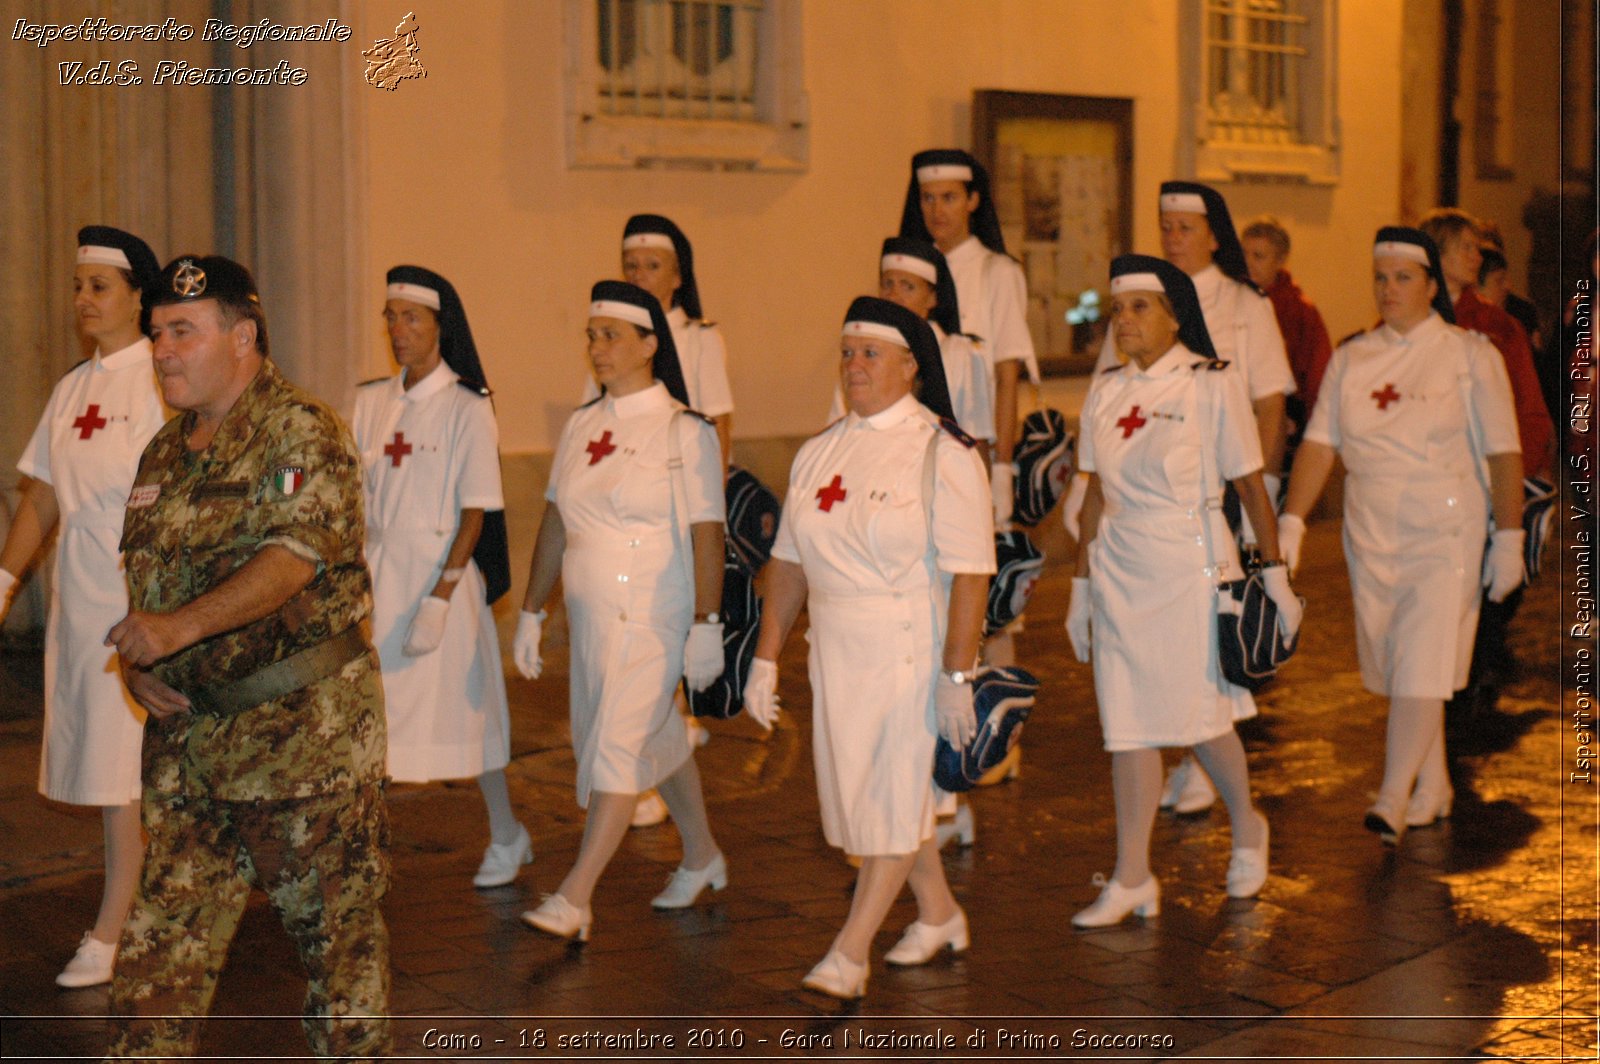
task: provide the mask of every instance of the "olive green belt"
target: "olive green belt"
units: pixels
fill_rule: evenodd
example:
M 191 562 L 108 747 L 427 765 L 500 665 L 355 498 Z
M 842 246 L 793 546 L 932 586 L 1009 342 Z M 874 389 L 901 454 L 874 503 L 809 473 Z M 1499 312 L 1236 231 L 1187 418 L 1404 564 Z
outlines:
M 328 640 L 282 659 L 232 683 L 194 692 L 185 692 L 194 711 L 219 716 L 229 716 L 268 702 L 280 699 L 334 673 L 368 649 L 361 625 L 354 625 Z

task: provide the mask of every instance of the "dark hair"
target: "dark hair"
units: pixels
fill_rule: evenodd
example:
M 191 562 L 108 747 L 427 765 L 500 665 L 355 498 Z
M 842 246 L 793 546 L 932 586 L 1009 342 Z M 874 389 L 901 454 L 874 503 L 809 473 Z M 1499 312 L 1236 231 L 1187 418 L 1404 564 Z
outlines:
M 256 332 L 255 347 L 263 357 L 270 357 L 266 318 L 261 305 L 253 299 L 226 299 L 218 297 L 216 301 L 220 317 L 225 329 L 230 329 L 243 319 L 254 323 Z
M 1003 234 L 990 190 L 990 179 L 986 169 L 971 154 L 959 149 L 933 149 L 917 153 L 912 159 L 910 180 L 903 208 L 899 236 L 923 241 L 932 244 L 933 240 L 922 215 L 920 185 L 917 175 L 918 168 L 925 165 L 960 165 L 968 167 L 973 175 L 971 179 L 962 182 L 967 194 L 978 193 L 978 205 L 969 217 L 969 231 L 988 249 L 999 254 L 1007 254 Z

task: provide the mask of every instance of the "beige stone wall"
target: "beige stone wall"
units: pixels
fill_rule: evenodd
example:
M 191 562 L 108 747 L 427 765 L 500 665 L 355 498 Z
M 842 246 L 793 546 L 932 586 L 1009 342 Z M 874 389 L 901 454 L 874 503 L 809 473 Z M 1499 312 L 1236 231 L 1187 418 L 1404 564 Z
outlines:
M 969 144 L 971 92 L 981 88 L 1129 97 L 1135 99 L 1135 244 L 1156 251 L 1158 183 L 1174 175 L 1180 128 L 1177 3 L 1027 3 L 1020 0 L 808 0 L 804 8 L 804 60 L 811 124 L 810 171 L 800 174 L 567 170 L 562 155 L 563 3 L 416 1 L 426 79 L 366 95 L 367 166 L 357 198 L 366 210 L 370 311 L 362 307 L 370 372 L 386 368 L 376 317 L 383 268 L 398 261 L 416 261 L 449 275 L 463 294 L 497 398 L 504 450 L 510 455 L 549 450 L 583 383 L 581 337 L 588 284 L 617 272 L 617 245 L 626 216 L 642 209 L 671 215 L 692 235 L 705 310 L 722 324 L 729 343 L 737 440 L 799 437 L 820 427 L 830 400 L 833 333 L 849 298 L 875 286 L 875 247 L 897 227 L 910 154 L 924 146 Z M 1342 176 L 1337 185 L 1232 184 L 1224 188 L 1239 219 L 1268 210 L 1285 219 L 1295 238 L 1294 269 L 1339 337 L 1372 319 L 1365 260 L 1372 233 L 1399 210 L 1401 9 L 1387 0 L 1344 0 L 1340 5 Z M 357 12 L 362 40 L 389 34 L 392 13 L 368 4 Z

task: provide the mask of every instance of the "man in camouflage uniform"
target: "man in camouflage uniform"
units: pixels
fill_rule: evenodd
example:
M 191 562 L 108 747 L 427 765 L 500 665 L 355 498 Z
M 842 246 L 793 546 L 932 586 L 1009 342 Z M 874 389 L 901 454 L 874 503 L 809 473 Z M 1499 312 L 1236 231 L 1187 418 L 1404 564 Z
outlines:
M 150 311 L 157 372 L 167 404 L 185 413 L 169 422 L 146 447 L 130 497 L 122 542 L 130 591 L 130 614 L 110 631 L 131 691 L 150 712 L 144 736 L 142 817 L 149 839 L 140 887 L 121 940 L 111 995 L 112 1055 L 165 1056 L 191 1053 L 253 883 L 263 887 L 297 946 L 309 980 L 302 1025 L 317 1055 L 345 1059 L 381 1055 L 390 1046 L 388 937 L 379 906 L 388 886 L 384 713 L 377 658 L 362 627 L 371 607 L 358 457 L 346 428 L 326 405 L 287 383 L 267 356 L 266 326 L 253 280 L 243 266 L 216 256 L 175 259 L 162 274 Z

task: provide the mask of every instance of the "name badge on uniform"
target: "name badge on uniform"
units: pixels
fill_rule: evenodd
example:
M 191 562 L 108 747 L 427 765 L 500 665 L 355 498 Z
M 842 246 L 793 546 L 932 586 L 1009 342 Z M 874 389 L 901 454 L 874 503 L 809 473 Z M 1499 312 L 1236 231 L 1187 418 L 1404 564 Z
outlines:
M 154 504 L 159 497 L 162 485 L 153 483 L 151 484 L 138 485 L 133 488 L 127 503 L 127 509 L 139 509 L 148 507 Z
M 277 469 L 273 476 L 273 485 L 277 491 L 286 496 L 294 496 L 304 483 L 305 475 L 303 467 L 295 466 L 285 466 Z
M 212 481 L 200 485 L 193 493 L 192 498 L 196 499 L 217 498 L 243 498 L 248 496 L 250 492 L 250 485 L 243 481 Z

